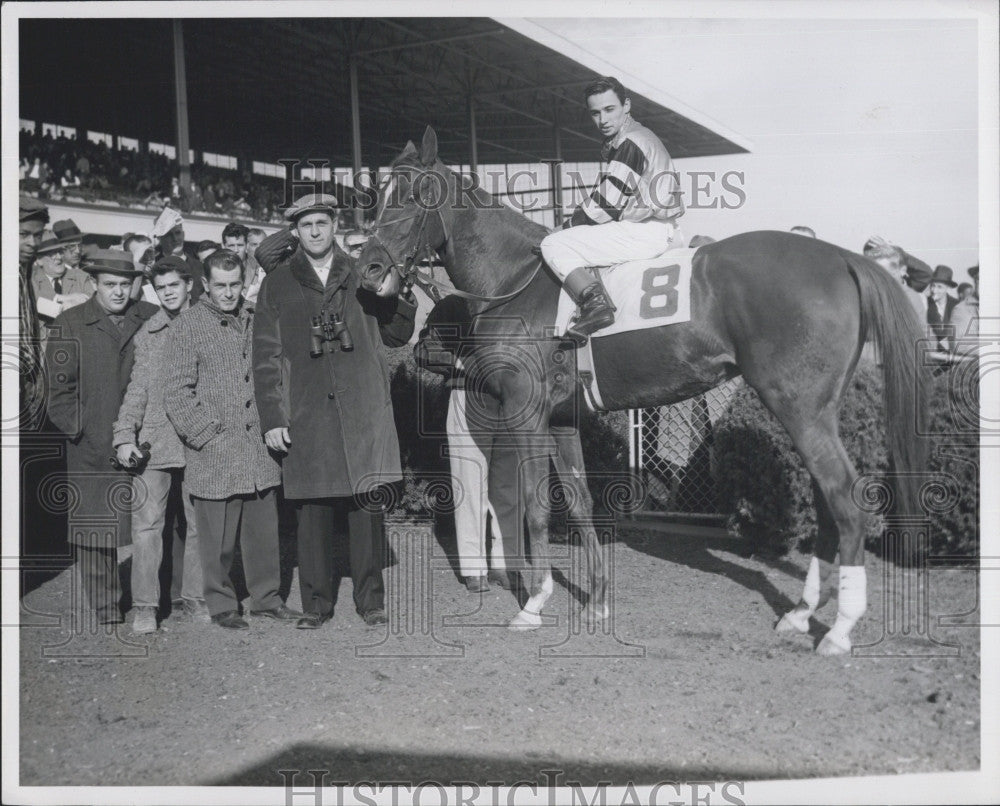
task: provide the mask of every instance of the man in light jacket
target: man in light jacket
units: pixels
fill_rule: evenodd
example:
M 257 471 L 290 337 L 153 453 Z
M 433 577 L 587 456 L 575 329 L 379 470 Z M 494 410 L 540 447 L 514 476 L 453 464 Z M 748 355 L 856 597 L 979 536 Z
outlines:
M 184 546 L 181 595 L 185 612 L 196 621 L 209 622 L 209 615 L 205 604 L 196 522 L 193 505 L 184 480 L 184 451 L 176 432 L 168 420 L 164 406 L 164 358 L 168 328 L 181 312 L 190 308 L 190 291 L 193 283 L 183 259 L 173 256 L 159 259 L 152 269 L 152 284 L 162 306 L 135 336 L 135 361 L 126 394 L 113 427 L 113 443 L 119 463 L 126 467 L 142 461 L 141 444 L 149 443 L 148 463 L 133 478 L 132 540 L 133 544 L 132 566 L 133 632 L 139 635 L 157 631 L 157 611 L 160 600 L 159 576 L 168 503 L 172 489 L 180 492 L 187 526 Z

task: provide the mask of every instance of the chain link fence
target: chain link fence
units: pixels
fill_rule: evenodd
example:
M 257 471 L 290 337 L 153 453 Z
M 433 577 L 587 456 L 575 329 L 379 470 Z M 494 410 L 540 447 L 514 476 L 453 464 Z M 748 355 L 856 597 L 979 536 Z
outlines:
M 734 378 L 702 395 L 669 406 L 630 410 L 630 453 L 631 467 L 644 484 L 647 492 L 643 511 L 665 514 L 712 516 L 721 518 L 715 481 L 714 426 L 726 411 L 733 395 L 743 382 L 742 378 Z

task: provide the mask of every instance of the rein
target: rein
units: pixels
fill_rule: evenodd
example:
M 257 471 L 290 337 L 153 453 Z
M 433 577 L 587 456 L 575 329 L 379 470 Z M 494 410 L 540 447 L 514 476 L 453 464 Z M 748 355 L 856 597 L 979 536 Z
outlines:
M 417 260 L 418 255 L 425 252 L 431 260 L 437 251 L 428 243 L 420 247 L 420 239 L 426 227 L 430 208 L 424 207 L 420 213 L 388 222 L 381 221 L 385 209 L 370 229 L 371 233 L 370 239 L 389 258 L 390 264 L 387 270 L 398 272 L 402 281 L 402 293 L 406 294 L 415 283 L 436 302 L 440 301 L 442 292 L 455 295 L 468 300 L 483 302 L 503 302 L 515 297 L 524 291 L 536 277 L 544 262 L 540 257 L 534 269 L 520 286 L 512 292 L 501 295 L 480 295 L 452 288 L 434 279 L 432 269 L 426 274 L 421 273 Z M 378 229 L 416 219 L 420 219 L 413 240 L 413 246 L 405 254 L 402 261 L 398 260 L 389 247 L 378 235 Z M 440 220 L 444 237 L 442 246 L 450 241 L 450 234 L 444 215 L 439 206 L 435 205 L 434 209 Z M 411 182 L 411 187 L 416 187 L 421 177 L 431 171 L 423 171 Z

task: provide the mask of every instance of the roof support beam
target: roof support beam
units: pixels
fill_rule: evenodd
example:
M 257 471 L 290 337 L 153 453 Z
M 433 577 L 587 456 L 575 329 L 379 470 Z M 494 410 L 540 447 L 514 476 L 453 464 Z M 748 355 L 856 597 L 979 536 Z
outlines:
M 440 45 L 448 43 L 504 34 L 507 29 L 493 29 L 493 30 L 464 35 L 459 35 L 437 39 L 423 39 L 419 41 L 365 50 L 357 51 L 358 55 L 366 57 L 371 55 L 432 45 Z
M 349 58 L 350 89 L 352 131 L 352 186 L 356 192 L 360 190 L 359 186 L 361 170 L 361 140 L 359 91 L 358 58 L 352 53 Z M 359 206 L 355 206 L 354 213 L 356 227 L 360 228 L 364 222 L 364 212 Z
M 186 70 L 182 20 L 176 18 L 173 22 L 174 75 L 176 107 L 176 124 L 177 128 L 176 151 L 179 168 L 179 186 L 185 194 L 191 187 L 189 122 L 188 118 Z

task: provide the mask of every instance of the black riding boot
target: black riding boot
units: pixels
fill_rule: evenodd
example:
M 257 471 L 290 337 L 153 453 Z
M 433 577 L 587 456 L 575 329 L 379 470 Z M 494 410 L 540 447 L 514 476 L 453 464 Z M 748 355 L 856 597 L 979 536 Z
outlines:
M 570 273 L 564 282 L 564 287 L 579 306 L 578 314 L 571 324 L 567 332 L 572 337 L 586 341 L 589 336 L 596 331 L 611 325 L 615 321 L 614 313 L 615 309 L 608 296 L 603 284 L 584 268 L 577 268 Z

